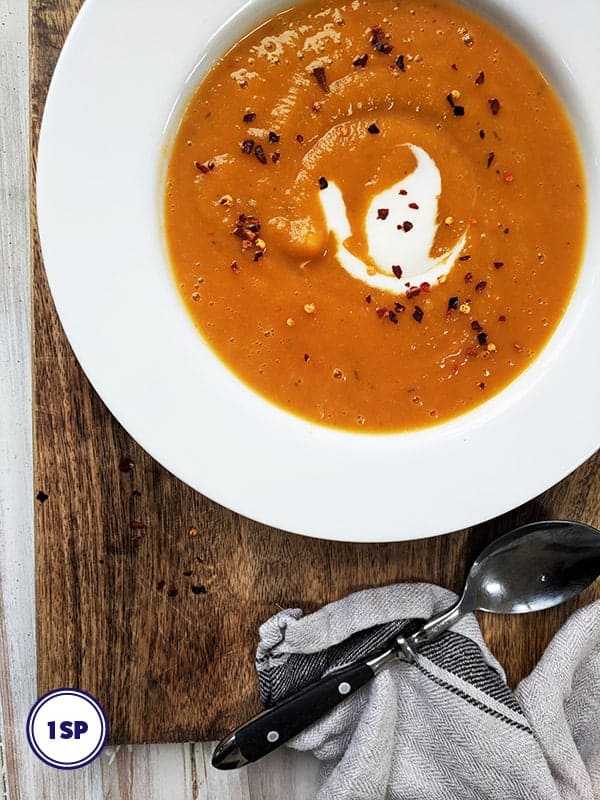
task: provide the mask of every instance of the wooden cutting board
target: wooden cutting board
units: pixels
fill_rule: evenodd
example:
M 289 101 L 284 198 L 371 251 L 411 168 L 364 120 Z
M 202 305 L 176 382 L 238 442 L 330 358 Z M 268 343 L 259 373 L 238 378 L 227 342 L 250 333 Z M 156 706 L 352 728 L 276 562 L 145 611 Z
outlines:
M 593 458 L 558 486 L 514 512 L 472 529 L 426 541 L 376 545 L 330 543 L 284 533 L 245 519 L 215 504 L 175 479 L 140 448 L 111 416 L 84 376 L 64 336 L 49 293 L 38 244 L 33 208 L 32 295 L 36 533 L 38 692 L 66 686 L 80 687 L 96 695 L 108 713 L 112 743 L 216 739 L 259 708 L 253 661 L 258 625 L 281 607 L 301 607 L 307 612 L 360 588 L 404 580 L 432 581 L 458 591 L 471 560 L 486 543 L 514 525 L 546 517 L 568 517 L 600 525 L 600 455 Z M 511 684 L 528 674 L 557 628 L 576 607 L 600 596 L 600 582 L 577 600 L 552 611 L 518 618 L 481 617 L 488 644 L 506 668 Z M 81 0 L 31 0 L 32 187 L 40 121 L 48 84 L 61 47 Z M 123 359 L 136 359 L 123 340 Z

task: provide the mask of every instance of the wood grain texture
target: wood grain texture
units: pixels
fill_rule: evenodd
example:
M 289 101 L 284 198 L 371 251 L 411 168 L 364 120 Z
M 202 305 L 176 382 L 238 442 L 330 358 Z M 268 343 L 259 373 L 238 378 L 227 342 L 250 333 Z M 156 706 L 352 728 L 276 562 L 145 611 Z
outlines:
M 432 540 L 378 545 L 331 543 L 282 533 L 236 515 L 189 489 L 151 459 L 111 416 L 82 374 L 61 330 L 47 286 L 34 227 L 33 234 L 33 315 L 35 486 L 49 497 L 36 505 L 36 540 L 38 692 L 60 685 L 79 686 L 97 695 L 110 717 L 112 742 L 173 742 L 216 738 L 259 708 L 253 658 L 259 624 L 280 607 L 299 606 L 308 612 L 359 588 L 406 580 L 425 580 L 459 590 L 471 559 L 494 537 L 517 524 L 545 517 L 571 517 L 593 524 L 600 524 L 600 459 L 597 455 L 563 483 L 521 508 L 475 528 Z M 600 595 L 600 585 L 574 602 L 543 614 L 513 619 L 485 617 L 481 620 L 488 643 L 507 671 L 511 684 L 527 674 L 562 621 L 578 606 Z M 32 127 L 34 152 L 46 89 L 59 49 L 80 2 L 52 2 L 32 1 Z M 221 779 L 198 771 L 194 780 L 210 784 Z M 255 782 L 258 797 L 260 779 L 249 773 L 238 780 Z M 131 471 L 118 469 L 122 459 L 132 460 Z

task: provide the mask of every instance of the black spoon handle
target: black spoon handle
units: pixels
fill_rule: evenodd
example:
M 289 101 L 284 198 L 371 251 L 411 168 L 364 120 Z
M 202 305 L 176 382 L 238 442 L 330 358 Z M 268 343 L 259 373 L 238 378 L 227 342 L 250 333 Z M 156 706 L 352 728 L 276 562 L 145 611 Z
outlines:
M 372 667 L 366 659 L 349 665 L 306 687 L 277 705 L 259 714 L 241 726 L 220 742 L 213 754 L 212 765 L 220 769 L 232 769 L 257 760 L 271 752 L 313 723 L 373 678 L 379 666 L 378 660 Z

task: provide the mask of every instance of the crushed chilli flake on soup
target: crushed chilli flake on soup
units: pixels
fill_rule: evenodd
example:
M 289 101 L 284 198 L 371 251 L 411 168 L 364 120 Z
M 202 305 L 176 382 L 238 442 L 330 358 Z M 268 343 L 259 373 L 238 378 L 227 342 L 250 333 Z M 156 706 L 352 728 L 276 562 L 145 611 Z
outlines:
M 310 2 L 277 15 L 240 41 L 209 71 L 184 112 L 170 156 L 165 202 L 165 227 L 172 265 L 183 299 L 202 336 L 237 376 L 276 405 L 319 424 L 365 432 L 403 431 L 431 425 L 469 411 L 501 390 L 533 362 L 558 324 L 573 291 L 582 255 L 586 208 L 582 165 L 573 131 L 556 94 L 530 59 L 497 28 L 465 9 L 447 2 L 359 0 L 339 7 Z

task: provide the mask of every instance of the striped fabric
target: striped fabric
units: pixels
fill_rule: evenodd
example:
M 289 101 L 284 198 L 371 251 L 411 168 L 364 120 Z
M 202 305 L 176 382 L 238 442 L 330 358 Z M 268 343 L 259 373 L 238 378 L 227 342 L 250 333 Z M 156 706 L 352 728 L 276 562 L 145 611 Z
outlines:
M 502 668 L 486 648 L 474 616 L 467 617 L 438 639 L 422 648 L 415 665 L 399 660 L 381 672 L 374 680 L 289 744 L 293 748 L 313 751 L 322 763 L 323 782 L 317 800 L 600 800 L 600 602 L 578 612 L 557 636 L 535 672 L 512 693 L 507 686 Z M 305 617 L 298 608 L 279 612 L 261 627 L 256 662 L 262 701 L 266 708 L 343 665 L 384 650 L 397 635 L 455 602 L 454 594 L 429 584 L 404 584 L 359 592 Z

